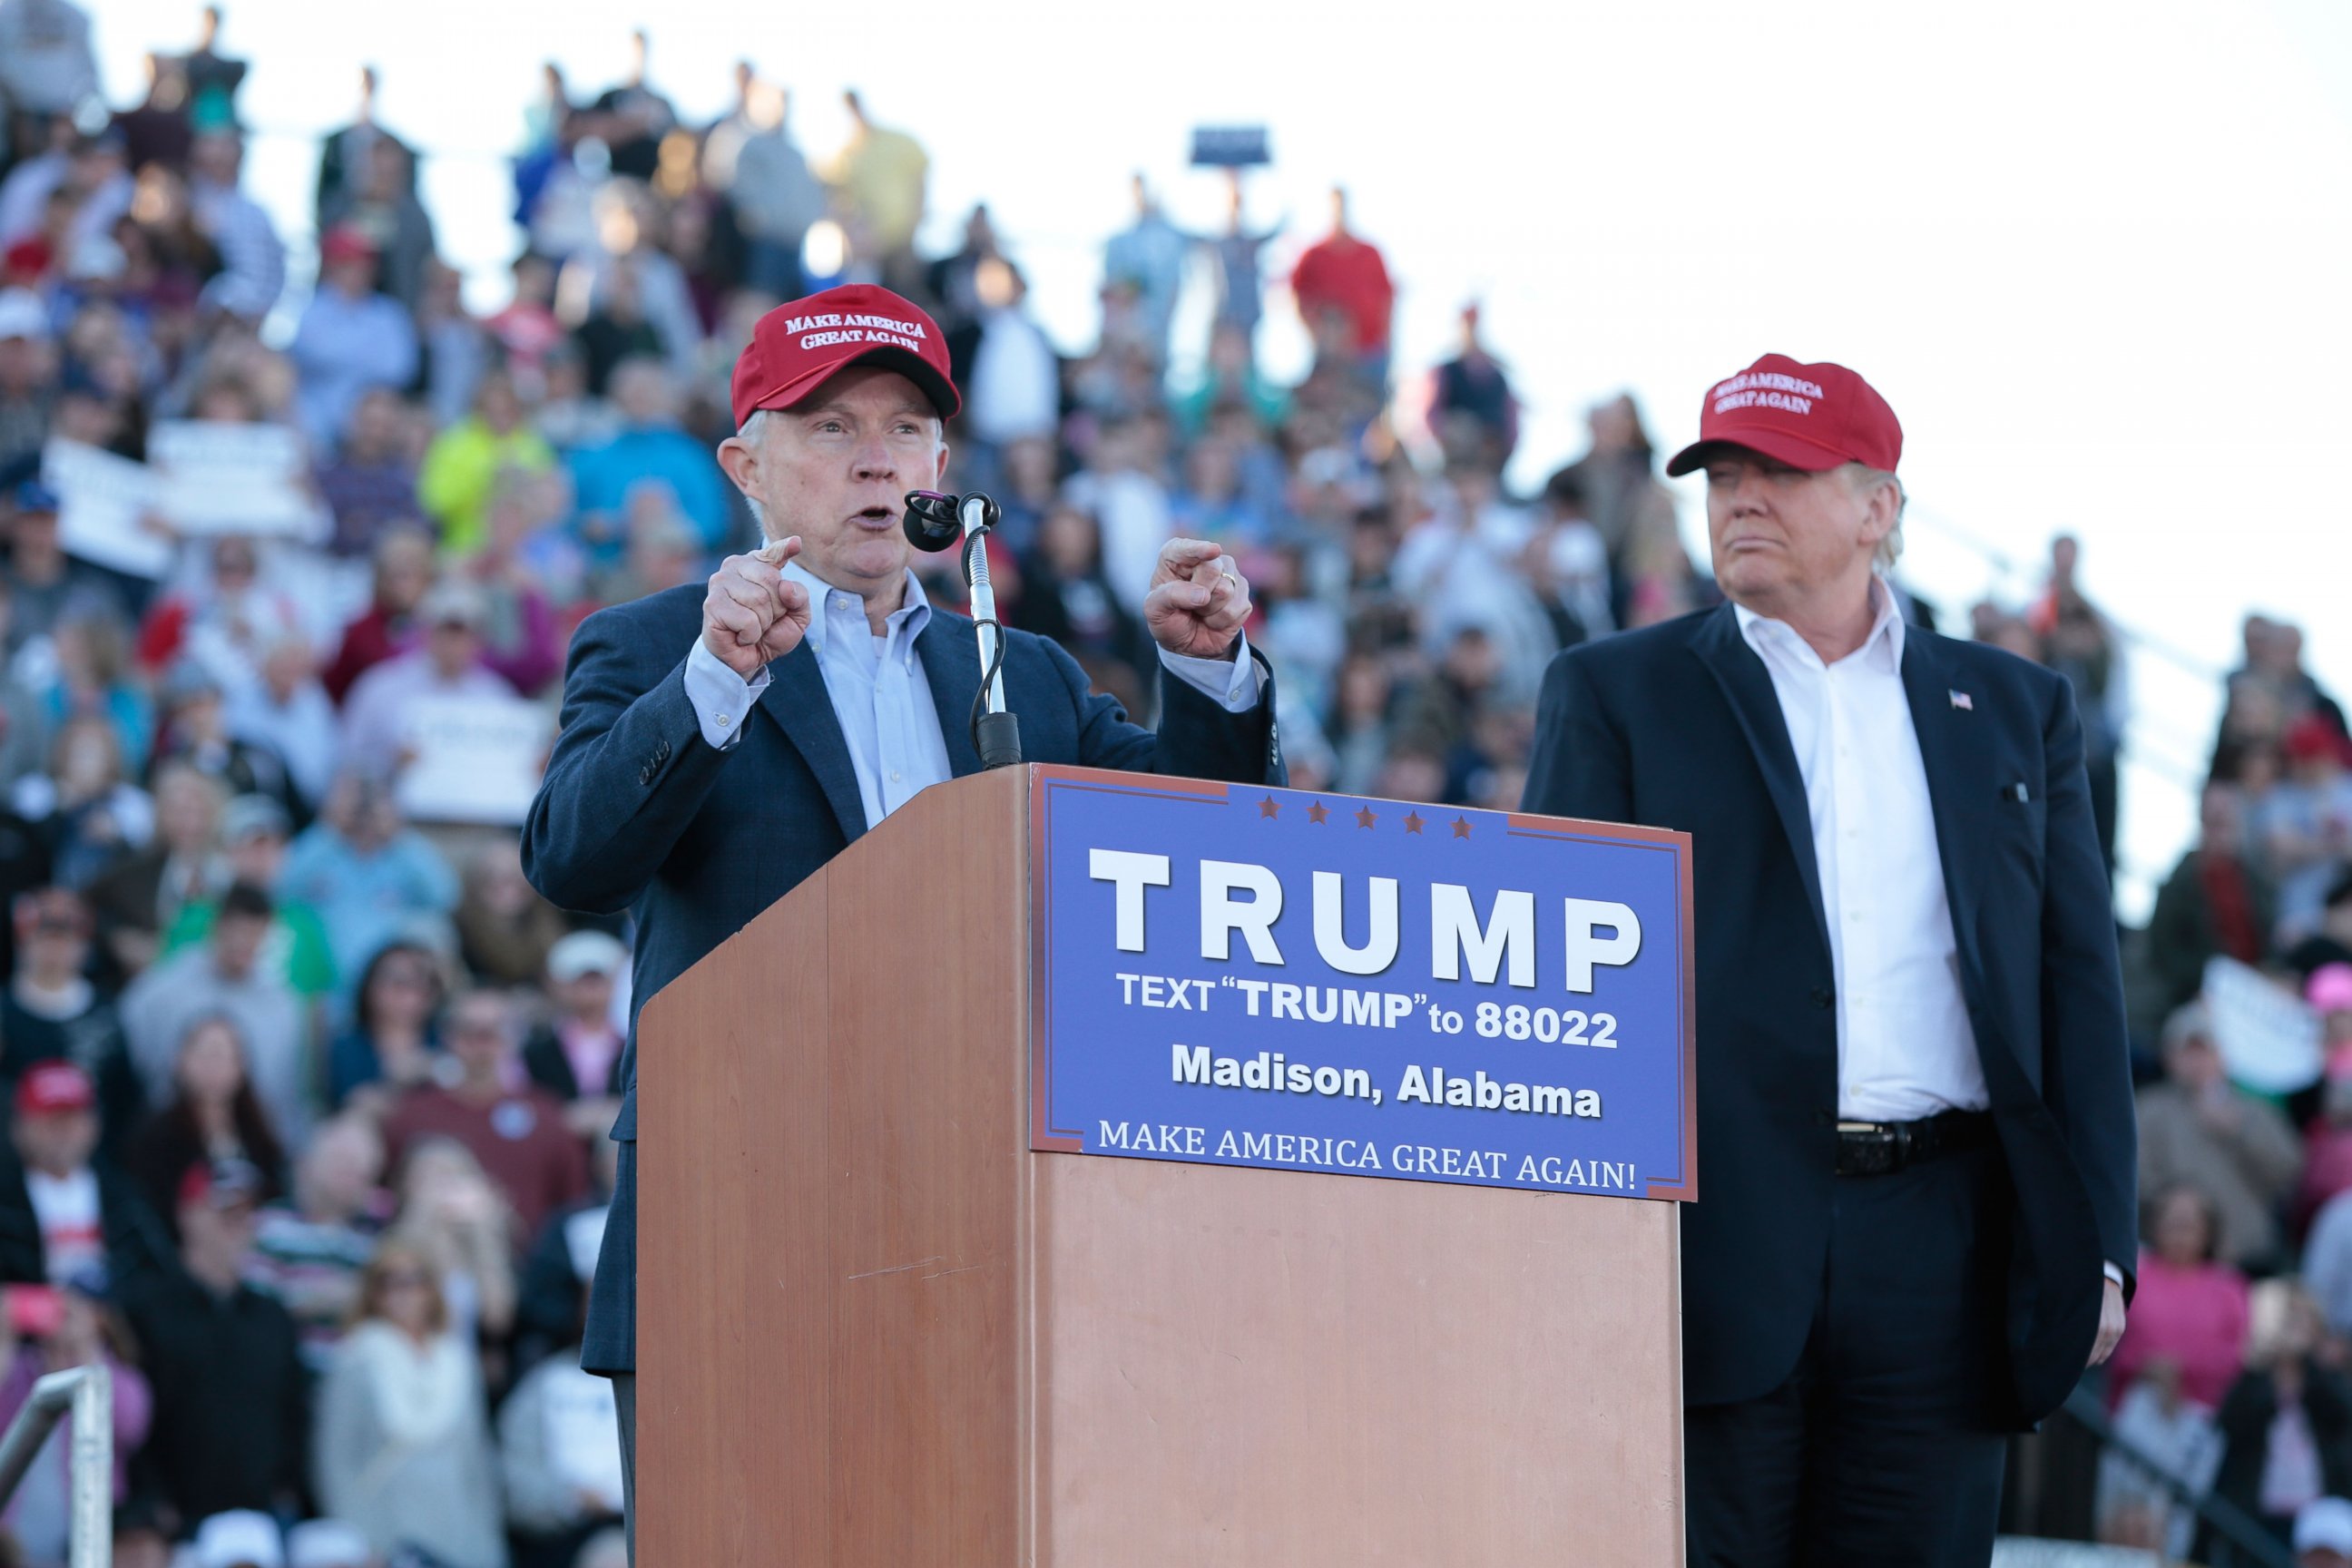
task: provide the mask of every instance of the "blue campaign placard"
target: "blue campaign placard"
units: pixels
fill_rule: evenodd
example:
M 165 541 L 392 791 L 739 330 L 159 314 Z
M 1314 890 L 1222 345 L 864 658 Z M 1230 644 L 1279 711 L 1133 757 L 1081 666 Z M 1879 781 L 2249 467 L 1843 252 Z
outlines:
M 1696 1197 L 1688 836 L 1654 829 L 1068 768 L 1039 768 L 1033 794 L 1032 1147 L 1040 1150 L 1685 1201 Z

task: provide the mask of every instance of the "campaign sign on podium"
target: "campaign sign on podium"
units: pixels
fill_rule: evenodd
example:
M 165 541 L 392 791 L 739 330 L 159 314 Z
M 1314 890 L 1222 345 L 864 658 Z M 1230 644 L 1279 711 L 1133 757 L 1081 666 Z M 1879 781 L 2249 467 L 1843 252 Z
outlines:
M 1046 768 L 1032 795 L 1033 836 L 1042 856 L 1034 928 L 1032 1146 L 1038 1150 L 1685 1201 L 1696 1197 L 1688 836 L 1662 830 L 1250 786 Z

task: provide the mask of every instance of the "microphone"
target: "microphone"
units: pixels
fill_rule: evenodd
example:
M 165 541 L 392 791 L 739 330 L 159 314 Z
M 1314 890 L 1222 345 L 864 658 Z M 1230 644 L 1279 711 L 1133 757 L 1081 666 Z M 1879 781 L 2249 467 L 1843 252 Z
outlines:
M 982 675 L 970 720 L 971 740 L 984 769 L 1018 765 L 1023 762 L 1016 718 L 1005 705 L 1002 671 L 1003 654 L 1003 628 L 997 617 L 982 539 L 1000 521 L 1001 510 L 988 496 L 976 492 L 961 496 L 927 490 L 908 491 L 901 528 L 912 546 L 926 552 L 943 552 L 961 541 L 964 546 L 963 568 L 971 596 Z

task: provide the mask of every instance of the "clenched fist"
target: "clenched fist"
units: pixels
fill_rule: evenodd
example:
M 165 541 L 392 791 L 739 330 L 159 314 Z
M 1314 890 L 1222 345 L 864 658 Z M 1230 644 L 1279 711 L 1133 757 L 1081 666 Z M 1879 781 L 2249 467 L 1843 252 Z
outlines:
M 800 642 L 811 621 L 812 607 L 806 588 L 782 576 L 781 568 L 801 552 L 801 541 L 795 536 L 769 542 L 754 552 L 727 557 L 709 579 L 703 612 L 702 642 L 718 658 L 746 681 L 752 680 L 770 660 L 789 654 Z
M 1238 635 L 1251 610 L 1248 584 L 1237 572 L 1235 561 L 1213 542 L 1177 538 L 1169 541 L 1160 552 L 1143 606 L 1146 624 L 1155 641 L 1171 653 L 1198 658 L 1232 659 Z

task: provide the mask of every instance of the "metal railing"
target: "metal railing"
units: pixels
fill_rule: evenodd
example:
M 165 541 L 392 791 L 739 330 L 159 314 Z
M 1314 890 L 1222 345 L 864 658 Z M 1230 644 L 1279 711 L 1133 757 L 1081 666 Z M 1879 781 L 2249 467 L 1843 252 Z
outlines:
M 2086 1429 L 2105 1448 L 2124 1457 L 2158 1484 L 2174 1501 L 2191 1510 L 2210 1531 L 2213 1547 L 2212 1568 L 2294 1568 L 2294 1554 L 2253 1518 L 2231 1501 L 2178 1479 L 2158 1458 L 2118 1432 L 2097 1393 L 2086 1384 L 2077 1386 L 2064 1403 L 2064 1414 Z
M 37 1381 L 28 1400 L 0 1436 L 0 1509 L 5 1508 L 61 1418 L 71 1412 L 69 1568 L 106 1568 L 111 1560 L 113 1470 L 111 1372 L 101 1363 L 47 1373 Z

